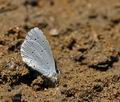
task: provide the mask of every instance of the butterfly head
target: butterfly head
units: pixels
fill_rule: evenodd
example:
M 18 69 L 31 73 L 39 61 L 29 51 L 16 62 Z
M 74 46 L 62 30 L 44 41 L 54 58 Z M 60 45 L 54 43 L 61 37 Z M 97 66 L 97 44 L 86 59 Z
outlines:
M 58 81 L 58 77 L 57 73 L 54 73 L 50 78 L 50 80 L 53 81 L 51 82 L 56 84 Z
M 55 72 L 55 74 L 50 75 L 47 77 L 45 77 L 45 86 L 54 87 L 58 86 L 59 80 L 58 81 L 58 76 Z

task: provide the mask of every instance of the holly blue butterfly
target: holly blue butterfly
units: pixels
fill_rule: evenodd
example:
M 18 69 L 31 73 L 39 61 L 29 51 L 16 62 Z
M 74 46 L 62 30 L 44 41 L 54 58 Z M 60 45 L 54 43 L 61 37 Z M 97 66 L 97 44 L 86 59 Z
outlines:
M 57 80 L 58 73 L 56 68 L 55 63 L 49 43 L 46 38 L 42 31 L 38 28 L 36 27 L 32 29 L 28 32 L 28 33 L 25 40 L 24 41 L 21 46 L 20 52 L 21 51 L 22 60 L 30 67 L 35 70 L 39 72 L 44 76 L 49 79 L 53 82 L 56 82 Z

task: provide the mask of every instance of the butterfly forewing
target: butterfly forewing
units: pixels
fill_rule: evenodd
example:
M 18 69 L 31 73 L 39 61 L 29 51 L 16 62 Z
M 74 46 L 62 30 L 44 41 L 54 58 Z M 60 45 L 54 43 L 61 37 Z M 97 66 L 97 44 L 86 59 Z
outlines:
M 52 54 L 52 52 L 49 46 L 49 45 L 48 41 L 47 41 L 45 36 L 43 35 L 42 31 L 41 31 L 37 28 L 35 28 L 31 30 L 26 37 L 26 39 L 23 43 L 21 47 L 21 55 L 23 59 L 24 62 L 28 64 L 27 65 L 31 67 L 35 70 L 39 71 L 42 74 L 46 76 L 49 76 L 49 74 L 52 75 L 56 73 L 55 64 Z

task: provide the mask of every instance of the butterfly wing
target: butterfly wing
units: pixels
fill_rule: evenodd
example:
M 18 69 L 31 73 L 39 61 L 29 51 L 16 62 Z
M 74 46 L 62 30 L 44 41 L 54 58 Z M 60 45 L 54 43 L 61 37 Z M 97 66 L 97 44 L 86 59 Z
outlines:
M 32 29 L 28 32 L 28 36 L 26 36 L 26 39 L 29 40 L 34 40 L 40 44 L 42 47 L 43 45 L 44 50 L 46 50 L 51 56 L 53 58 L 51 49 L 49 45 L 49 43 L 46 38 L 44 34 L 43 33 L 39 28 L 36 27 Z
M 41 31 L 37 28 L 35 28 L 31 30 L 26 37 L 26 39 L 23 43 L 21 47 L 21 55 L 23 59 L 23 60 L 27 65 L 31 67 L 35 70 L 36 70 L 42 74 L 47 77 L 50 77 L 54 75 L 55 73 L 56 75 L 55 63 L 53 58 L 51 49 L 50 49 L 48 41 L 47 41 L 45 36 L 43 35 L 42 31 Z

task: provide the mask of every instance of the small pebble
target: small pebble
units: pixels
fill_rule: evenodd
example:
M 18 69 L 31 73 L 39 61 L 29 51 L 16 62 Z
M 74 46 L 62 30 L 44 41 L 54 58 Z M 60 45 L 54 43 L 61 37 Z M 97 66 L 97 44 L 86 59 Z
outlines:
M 51 29 L 50 32 L 51 35 L 55 36 L 59 35 L 59 31 L 58 30 L 54 28 L 55 29 Z
M 16 63 L 13 61 L 11 61 L 7 63 L 6 67 L 8 67 L 10 69 L 14 69 L 16 67 Z

